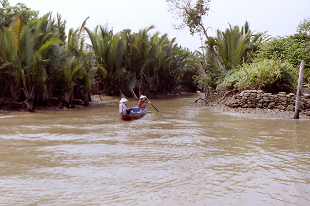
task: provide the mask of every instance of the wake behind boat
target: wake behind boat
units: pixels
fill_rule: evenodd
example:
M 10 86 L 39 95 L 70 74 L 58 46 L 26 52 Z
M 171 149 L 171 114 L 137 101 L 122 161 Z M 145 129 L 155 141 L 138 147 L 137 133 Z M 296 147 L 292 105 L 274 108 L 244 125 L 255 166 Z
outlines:
M 145 115 L 147 111 L 147 110 L 148 109 L 144 108 L 132 107 L 134 108 L 130 108 L 131 112 L 129 113 L 119 113 L 121 118 L 124 120 L 130 120 L 137 119 Z

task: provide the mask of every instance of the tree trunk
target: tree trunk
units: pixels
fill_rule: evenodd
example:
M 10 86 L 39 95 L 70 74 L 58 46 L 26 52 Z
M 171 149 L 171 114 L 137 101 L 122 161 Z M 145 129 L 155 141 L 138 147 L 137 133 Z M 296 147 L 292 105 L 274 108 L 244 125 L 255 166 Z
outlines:
M 49 98 L 51 96 L 53 96 L 54 91 L 57 85 L 56 84 L 57 82 L 53 80 L 49 86 L 48 93 Z
M 221 71 L 225 74 L 226 74 L 226 70 L 223 66 L 220 61 L 217 57 L 212 47 L 212 55 L 215 59 Z M 202 29 L 205 36 L 206 36 L 207 40 L 209 40 L 209 35 L 208 37 L 207 31 L 202 24 L 199 24 Z
M 217 57 L 214 51 L 212 51 L 212 55 L 215 59 L 221 71 L 225 74 L 226 74 L 226 70 L 223 66 L 220 61 Z
M 24 91 L 24 92 L 26 100 L 24 103 L 27 105 L 27 109 L 30 111 L 33 111 L 33 103 L 35 94 L 34 89 L 34 85 L 30 86 L 30 90 L 29 92 L 26 86 L 26 84 L 24 84 L 25 87 L 21 89 Z
M 304 60 L 301 61 L 300 70 L 298 84 L 296 98 L 295 106 L 295 110 L 294 119 L 299 119 L 299 114 L 301 98 L 302 93 L 303 81 L 305 68 L 305 64 Z
M 33 110 L 33 101 L 30 102 L 29 103 L 27 99 L 24 103 L 26 104 L 27 108 L 28 111 L 32 112 Z
M 64 92 L 64 98 L 65 102 L 69 105 L 70 108 L 73 100 L 74 94 L 74 92 L 72 91 L 67 91 L 69 92 Z
M 84 92 L 82 102 L 83 100 L 83 105 L 88 106 L 89 105 L 90 97 L 90 91 L 89 90 L 84 88 Z

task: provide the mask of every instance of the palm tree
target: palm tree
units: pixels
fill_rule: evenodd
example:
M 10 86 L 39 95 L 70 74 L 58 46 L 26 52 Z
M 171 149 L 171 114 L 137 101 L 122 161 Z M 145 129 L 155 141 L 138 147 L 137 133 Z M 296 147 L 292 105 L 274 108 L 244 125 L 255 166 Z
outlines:
M 78 84 L 78 80 L 83 78 L 82 71 L 82 64 L 81 64 L 76 60 L 74 56 L 67 58 L 62 70 L 61 75 L 61 84 L 63 92 L 65 102 L 67 103 L 69 107 L 73 106 L 71 105 L 73 101 L 74 95 L 74 86 Z
M 13 42 L 13 37 L 11 28 L 3 27 L 3 30 L 0 30 L 0 64 L 1 62 L 0 71 L 1 89 L 1 93 L 5 94 L 9 91 L 10 94 L 12 98 L 13 99 L 17 100 L 20 96 L 14 94 L 20 94 L 18 91 L 19 89 L 15 81 L 14 76 L 16 72 L 15 60 L 16 56 L 15 48 Z
M 92 33 L 86 26 L 86 22 L 89 17 L 85 19 L 85 20 L 80 28 L 75 30 L 69 29 L 67 49 L 68 47 L 68 54 L 70 58 L 70 61 L 66 63 L 64 73 L 71 73 L 72 75 L 67 74 L 63 76 L 66 79 L 65 82 L 74 82 L 71 86 L 68 84 L 62 89 L 66 93 L 65 98 L 68 104 L 71 104 L 73 96 L 73 88 L 76 84 L 77 88 L 76 96 L 81 92 L 83 104 L 88 105 L 90 97 L 91 85 L 94 81 L 96 77 L 101 77 L 106 75 L 106 70 L 104 69 L 105 63 L 110 61 L 102 61 L 103 59 L 101 56 L 103 51 L 103 56 L 105 56 L 107 48 L 109 47 L 105 47 L 106 38 L 103 38 L 103 41 L 97 33 Z M 90 46 L 85 43 L 85 37 L 83 34 L 85 30 L 87 32 L 92 42 L 92 50 L 88 50 Z M 69 78 L 74 78 L 75 73 L 78 73 L 78 78 L 72 79 Z M 70 57 L 75 57 L 75 61 Z M 104 45 L 104 48 L 101 47 Z
M 87 32 L 92 44 L 92 48 L 94 52 L 95 56 L 95 60 L 98 68 L 102 68 L 99 71 L 102 73 L 98 73 L 105 76 L 102 84 L 106 86 L 103 87 L 109 88 L 110 91 L 114 91 L 118 92 L 120 85 L 122 81 L 123 59 L 123 55 L 125 44 L 125 42 L 118 36 L 113 35 L 112 31 L 108 31 L 107 29 L 101 26 L 96 28 L 94 32 L 91 32 L 89 29 L 85 28 L 86 32 Z
M 148 64 L 152 61 L 149 56 L 151 48 L 149 41 L 149 37 L 148 32 L 155 27 L 153 25 L 141 30 L 137 33 L 133 33 L 132 34 L 130 30 L 126 30 L 121 34 L 123 39 L 126 41 L 126 45 L 124 53 L 124 59 L 126 79 L 128 83 L 128 87 L 134 97 L 136 95 L 133 90 L 137 87 L 140 91 L 142 85 L 143 79 L 143 75 L 145 68 L 147 68 Z
M 97 63 L 96 58 L 96 57 L 93 51 L 84 51 L 84 57 L 82 73 L 83 73 L 83 77 L 80 82 L 81 85 L 83 90 L 83 95 L 82 100 L 84 103 L 84 105 L 88 105 L 89 103 L 91 87 L 92 83 L 96 82 L 95 81 L 95 78 L 101 75 L 104 76 L 106 75 L 106 70 L 105 70 Z
M 49 52 L 51 47 L 60 43 L 60 39 L 56 38 L 55 33 L 49 31 L 48 27 L 48 18 L 50 14 L 46 14 L 41 20 L 36 20 L 22 27 L 21 17 L 17 17 L 13 23 L 12 23 L 10 28 L 4 28 L 4 32 L 2 33 L 1 38 L 6 41 L 1 41 L 2 58 L 5 63 L 4 67 L 7 69 L 6 76 L 11 88 L 11 95 L 14 99 L 16 92 L 15 88 L 18 87 L 23 91 L 26 99 L 27 108 L 32 111 L 33 107 L 33 103 L 36 91 L 38 98 L 46 98 L 46 90 L 45 83 L 47 76 L 46 67 L 46 63 L 48 60 Z M 14 81 L 12 81 L 12 77 L 14 77 Z
M 245 52 L 247 47 L 250 42 L 250 39 L 252 35 L 251 29 L 250 31 L 248 22 L 246 22 L 245 25 L 240 28 L 239 26 L 231 27 L 231 26 L 223 32 L 219 30 L 217 30 L 217 36 L 215 39 L 216 53 L 221 61 L 225 68 L 229 70 L 235 68 L 239 65 L 242 64 L 246 54 Z
M 168 88 L 175 83 L 175 78 L 170 78 L 174 76 L 171 75 L 176 71 L 173 70 L 177 69 L 177 65 L 175 61 L 177 58 L 178 53 L 180 48 L 179 48 L 175 42 L 175 38 L 170 41 L 169 40 L 165 38 L 165 41 L 162 40 L 157 43 L 159 43 L 157 47 L 158 48 L 160 48 L 160 52 L 158 55 L 158 60 L 154 61 L 155 62 L 159 62 L 152 68 L 150 76 L 151 86 L 152 90 L 157 91 L 165 92 L 166 88 Z M 166 35 L 163 37 L 167 37 Z
M 170 41 L 167 34 L 160 35 L 157 33 L 149 36 L 149 31 L 155 27 L 151 26 L 141 30 L 137 33 L 132 33 L 131 30 L 125 30 L 115 35 L 106 28 L 99 26 L 92 33 L 89 29 L 85 28 L 92 43 L 92 48 L 94 52 L 97 64 L 101 66 L 106 70 L 107 74 L 102 81 L 103 87 L 112 93 L 121 91 L 127 95 L 137 96 L 136 94 L 147 94 L 151 91 L 157 93 L 161 91 L 165 92 L 174 89 L 178 83 L 178 78 L 181 76 L 185 77 L 186 69 L 191 69 L 189 61 L 191 54 L 187 53 L 176 44 L 174 39 Z
M 54 45 L 51 47 L 51 51 L 49 59 L 49 63 L 47 71 L 47 76 L 46 83 L 48 95 L 50 97 L 54 96 L 54 92 L 61 83 L 62 75 L 62 70 L 66 62 L 68 57 L 68 53 L 66 47 L 62 45 Z
M 47 73 L 47 62 L 48 64 L 51 48 L 56 45 L 57 47 L 61 41 L 49 26 L 48 21 L 50 14 L 46 14 L 41 20 L 37 20 L 23 27 L 19 40 L 19 48 L 17 52 L 18 56 L 18 64 L 19 77 L 21 78 L 23 87 L 22 89 L 25 95 L 27 105 L 33 103 L 35 94 L 36 92 L 37 101 L 44 100 L 48 99 L 48 92 L 46 87 Z M 33 108 L 27 108 L 31 110 Z

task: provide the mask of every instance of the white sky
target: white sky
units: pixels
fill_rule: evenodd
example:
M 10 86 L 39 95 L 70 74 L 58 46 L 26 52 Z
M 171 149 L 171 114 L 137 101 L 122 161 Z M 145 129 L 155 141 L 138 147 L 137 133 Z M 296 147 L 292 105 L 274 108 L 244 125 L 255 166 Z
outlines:
M 34 10 L 39 10 L 41 16 L 51 11 L 55 17 L 57 12 L 61 14 L 63 18 L 67 20 L 67 28 L 76 28 L 80 27 L 84 20 L 89 16 L 86 26 L 92 30 L 98 25 L 106 25 L 108 22 L 108 27 L 113 29 L 115 33 L 124 29 L 131 29 L 133 33 L 152 25 L 156 27 L 152 32 L 158 31 L 162 34 L 167 33 L 170 39 L 176 36 L 178 44 L 183 47 L 187 47 L 192 50 L 198 49 L 201 45 L 201 41 L 198 35 L 191 36 L 187 29 L 182 31 L 177 31 L 172 28 L 177 22 L 168 11 L 166 0 L 90 0 L 86 1 L 76 0 L 55 0 L 51 1 L 37 0 L 9 0 L 11 6 L 16 5 L 17 2 L 25 3 L 29 7 Z M 212 0 L 210 5 L 211 9 L 208 16 L 203 20 L 206 27 L 213 27 L 207 31 L 210 36 L 214 36 L 217 29 L 224 30 L 228 27 L 228 22 L 233 26 L 237 25 L 242 26 L 246 20 L 250 23 L 250 29 L 259 32 L 267 31 L 272 37 L 288 35 L 296 33 L 296 28 L 300 22 L 305 18 L 310 17 L 310 0 Z

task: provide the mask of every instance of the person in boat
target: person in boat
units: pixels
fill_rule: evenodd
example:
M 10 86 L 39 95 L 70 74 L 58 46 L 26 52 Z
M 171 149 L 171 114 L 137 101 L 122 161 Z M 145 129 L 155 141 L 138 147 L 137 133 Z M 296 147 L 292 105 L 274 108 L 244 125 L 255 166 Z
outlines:
M 132 111 L 128 109 L 126 104 L 124 103 L 128 101 L 126 98 L 122 98 L 119 103 L 119 111 L 120 115 L 122 113 L 124 116 L 126 113 L 128 114 Z
M 143 104 L 145 103 L 150 103 L 152 102 L 148 101 L 146 96 L 142 95 L 141 94 L 138 104 L 138 108 L 144 109 L 145 107 L 146 109 L 146 105 Z

